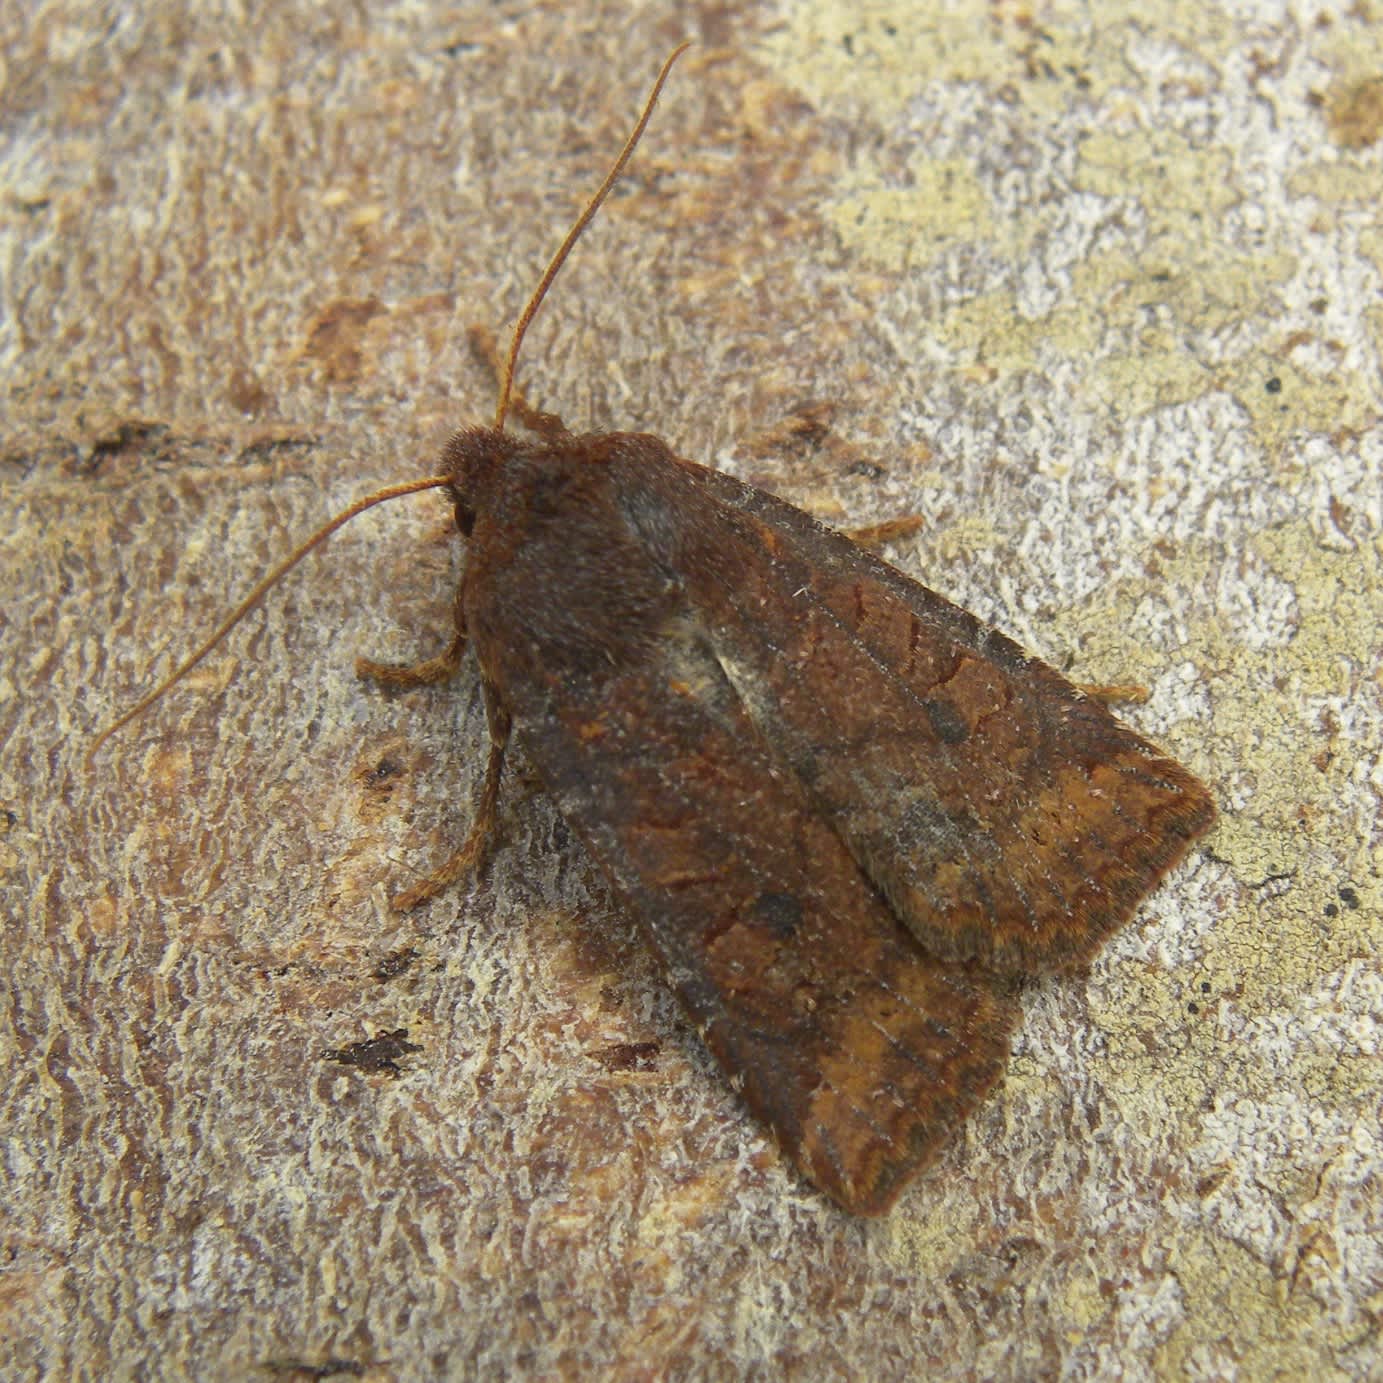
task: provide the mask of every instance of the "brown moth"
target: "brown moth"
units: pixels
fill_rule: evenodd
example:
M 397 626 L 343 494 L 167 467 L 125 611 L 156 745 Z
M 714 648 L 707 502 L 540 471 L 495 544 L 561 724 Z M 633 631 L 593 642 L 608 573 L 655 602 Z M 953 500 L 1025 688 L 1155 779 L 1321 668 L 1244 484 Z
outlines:
M 692 1020 L 736 1088 L 802 1174 L 851 1213 L 882 1214 L 1001 1074 L 1018 1010 L 1015 983 L 1028 975 L 1081 969 L 1214 818 L 1213 803 L 1200 782 L 1068 681 L 986 625 L 787 503 L 679 456 L 648 433 L 580 434 L 529 406 L 512 386 L 520 342 L 549 285 L 638 142 L 678 50 L 667 59 L 627 145 L 547 270 L 513 334 L 494 425 L 461 431 L 445 447 L 440 474 L 374 494 L 337 517 L 272 573 L 177 672 L 97 741 L 142 711 L 214 645 L 305 552 L 363 508 L 407 492 L 444 487 L 468 549 L 449 647 L 438 657 L 402 670 L 362 660 L 361 673 L 404 686 L 435 682 L 456 672 L 469 642 L 478 662 L 491 739 L 485 783 L 469 839 L 449 862 L 395 903 L 417 905 L 481 863 L 490 838 L 507 744 L 517 743 L 651 945 Z M 511 410 L 531 435 L 504 431 Z

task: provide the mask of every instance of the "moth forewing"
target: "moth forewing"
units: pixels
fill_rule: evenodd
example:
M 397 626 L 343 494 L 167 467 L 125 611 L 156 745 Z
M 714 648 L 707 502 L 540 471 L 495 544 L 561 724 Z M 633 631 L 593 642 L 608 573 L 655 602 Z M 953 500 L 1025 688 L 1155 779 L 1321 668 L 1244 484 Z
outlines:
M 759 536 L 725 525 L 723 560 L 687 565 L 703 579 L 689 590 L 760 734 L 811 789 L 811 798 L 916 937 L 934 954 L 1018 973 L 1080 968 L 1089 960 L 1215 817 L 1212 799 L 1197 779 L 1059 674 L 971 615 L 786 503 L 719 473 L 695 466 L 686 472 L 703 491 L 761 526 Z

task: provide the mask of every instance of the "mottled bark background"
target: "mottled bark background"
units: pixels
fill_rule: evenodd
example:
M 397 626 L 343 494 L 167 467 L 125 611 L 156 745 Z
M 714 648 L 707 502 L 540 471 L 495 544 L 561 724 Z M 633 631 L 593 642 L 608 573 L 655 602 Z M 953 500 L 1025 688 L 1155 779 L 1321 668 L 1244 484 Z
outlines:
M 4 924 L 0 1372 L 6 1377 L 263 1377 L 332 1364 L 374 1380 L 473 1376 L 1377 1378 L 1383 1296 L 1379 913 L 1382 229 L 1383 25 L 1375 6 L 1175 3 L 928 7 L 911 0 L 759 4 L 29 4 L 0 9 L 0 482 L 4 489 L 0 789 Z M 713 1067 L 581 851 L 517 762 L 503 796 L 503 844 L 487 877 L 404 919 L 384 904 L 464 833 L 486 743 L 473 666 L 453 686 L 396 697 L 353 679 L 354 653 L 405 659 L 440 647 L 461 555 L 435 495 L 366 516 L 314 557 L 179 691 L 85 766 L 89 737 L 179 657 L 294 539 L 373 486 L 427 473 L 449 428 L 488 416 L 494 387 L 464 345 L 468 323 L 506 327 L 626 131 L 662 56 L 693 37 L 640 153 L 529 337 L 524 373 L 534 397 L 578 426 L 643 428 L 845 525 L 917 512 L 926 526 L 890 556 L 1082 681 L 1145 681 L 1152 698 L 1127 716 L 1207 779 L 1224 819 L 1084 977 L 1032 987 L 1007 1078 L 888 1220 L 853 1223 L 790 1173 Z M 401 1075 L 344 1067 L 322 1053 L 406 1027 Z M 785 425 L 810 405 L 826 432 Z

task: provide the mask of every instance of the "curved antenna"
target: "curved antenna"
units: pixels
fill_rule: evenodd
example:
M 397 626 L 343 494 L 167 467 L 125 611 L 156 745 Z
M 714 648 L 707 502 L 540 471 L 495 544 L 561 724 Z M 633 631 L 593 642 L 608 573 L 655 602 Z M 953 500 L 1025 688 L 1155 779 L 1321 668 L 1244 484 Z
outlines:
M 87 764 L 110 737 L 146 711 L 205 658 L 240 621 L 258 606 L 270 589 L 314 549 L 344 524 L 375 505 L 428 489 L 444 487 L 453 481 L 451 476 L 442 475 L 401 483 L 381 489 L 357 501 L 336 515 L 296 548 L 275 568 L 257 583 L 251 591 L 202 644 L 156 687 L 99 734 L 86 753 Z
M 546 270 L 516 325 L 502 377 L 494 427 L 496 431 L 502 431 L 510 400 L 517 357 L 526 331 L 557 274 L 577 241 L 607 196 L 637 145 L 650 119 L 658 97 L 674 63 L 692 44 L 688 41 L 679 45 L 665 60 L 646 101 L 639 119 L 601 185 L 571 228 Z

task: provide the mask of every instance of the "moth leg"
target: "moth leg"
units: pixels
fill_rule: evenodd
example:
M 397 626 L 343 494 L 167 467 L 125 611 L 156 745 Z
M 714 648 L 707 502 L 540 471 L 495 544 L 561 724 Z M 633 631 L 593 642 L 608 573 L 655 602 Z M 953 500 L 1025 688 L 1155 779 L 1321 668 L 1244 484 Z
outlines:
M 494 831 L 505 752 L 511 729 L 511 717 L 490 685 L 482 681 L 482 686 L 491 742 L 484 781 L 470 831 L 461 847 L 437 869 L 418 883 L 398 894 L 390 902 L 395 911 L 408 911 L 435 897 L 466 875 L 480 868 L 489 852 Z
M 880 547 L 887 543 L 911 536 L 924 526 L 925 520 L 919 515 L 902 515 L 878 523 L 847 530 L 846 535 L 857 544 L 871 549 Z
M 1077 684 L 1078 690 L 1088 697 L 1106 704 L 1128 703 L 1133 704 L 1145 704 L 1151 695 L 1147 686 L 1140 684 Z
M 560 416 L 539 410 L 530 404 L 516 382 L 511 382 L 508 407 L 510 413 L 527 429 L 547 438 L 555 438 L 570 435 Z M 467 332 L 468 342 L 475 357 L 493 373 L 498 388 L 503 386 L 505 363 L 493 333 L 483 325 L 472 325 Z
M 447 648 L 440 654 L 411 665 L 400 665 L 384 663 L 358 656 L 355 663 L 356 675 L 388 685 L 408 688 L 436 684 L 449 679 L 456 673 L 460 665 L 467 640 L 462 598 L 465 583 L 458 587 L 453 609 L 455 633 Z
M 449 679 L 459 668 L 466 643 L 466 636 L 458 632 L 444 651 L 440 654 L 411 665 L 398 665 L 379 662 L 362 657 L 356 658 L 355 669 L 357 676 L 400 687 L 415 687 L 435 684 Z

